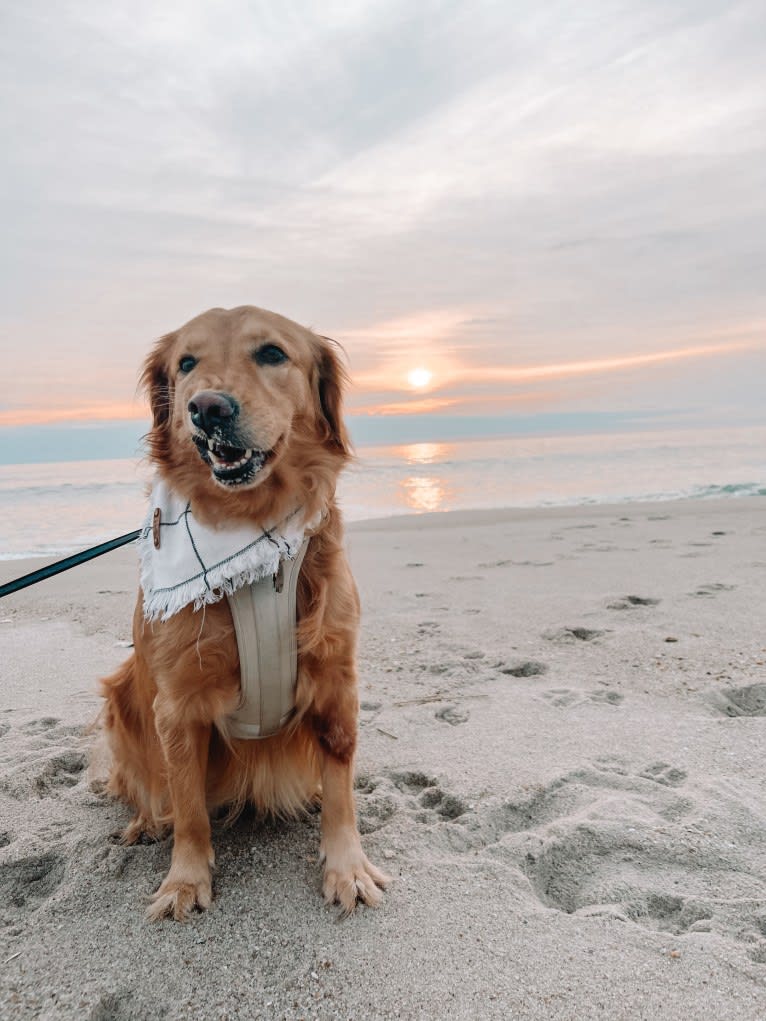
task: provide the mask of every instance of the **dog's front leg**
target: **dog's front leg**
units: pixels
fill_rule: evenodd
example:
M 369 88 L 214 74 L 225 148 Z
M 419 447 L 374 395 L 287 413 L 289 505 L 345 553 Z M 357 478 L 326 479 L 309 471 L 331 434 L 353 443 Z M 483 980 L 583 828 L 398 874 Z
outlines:
M 169 873 L 153 897 L 146 914 L 153 920 L 168 916 L 183 922 L 193 908 L 206 909 L 212 903 L 211 870 L 214 863 L 210 822 L 206 804 L 206 775 L 211 728 L 209 724 L 180 722 L 172 705 L 165 703 L 159 698 L 155 701 L 155 723 L 167 765 L 167 779 L 173 813 L 174 842 Z
M 354 712 L 350 719 L 344 719 L 341 705 L 336 707 L 336 712 L 328 715 L 327 710 L 314 722 L 319 740 L 322 789 L 322 804 L 320 858 L 324 865 L 323 893 L 328 903 L 339 903 L 347 915 L 353 911 L 359 899 L 375 908 L 382 900 L 381 890 L 390 879 L 369 862 L 363 851 L 356 821 L 353 787 L 353 759 L 356 737 L 355 699 Z

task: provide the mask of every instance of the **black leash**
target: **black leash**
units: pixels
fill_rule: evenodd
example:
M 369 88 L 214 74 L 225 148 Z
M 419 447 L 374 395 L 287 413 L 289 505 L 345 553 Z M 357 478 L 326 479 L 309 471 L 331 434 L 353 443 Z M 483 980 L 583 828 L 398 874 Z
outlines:
M 141 533 L 139 529 L 80 552 L 4 584 L 0 586 L 0 598 L 72 568 L 136 540 Z

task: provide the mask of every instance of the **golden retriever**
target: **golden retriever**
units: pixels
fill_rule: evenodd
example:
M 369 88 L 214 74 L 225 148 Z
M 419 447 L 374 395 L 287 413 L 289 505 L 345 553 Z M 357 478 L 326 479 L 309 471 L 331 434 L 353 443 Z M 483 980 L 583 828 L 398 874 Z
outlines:
M 341 412 L 345 374 L 333 343 L 274 313 L 247 306 L 229 310 L 211 309 L 159 340 L 145 363 L 142 379 L 150 398 L 154 424 L 148 436 L 151 462 L 176 493 L 190 501 L 195 518 L 212 527 L 245 522 L 267 525 L 301 504 L 309 518 L 322 516 L 303 561 L 297 596 L 299 661 L 295 714 L 282 732 L 263 740 L 235 740 L 226 733 L 226 716 L 237 707 L 240 687 L 238 648 L 226 598 L 195 613 L 190 605 L 163 622 L 145 623 L 140 591 L 133 622 L 134 655 L 102 683 L 105 729 L 112 756 L 107 790 L 130 804 L 136 813 L 122 836 L 130 844 L 145 834 L 155 838 L 172 825 L 174 839 L 170 870 L 152 899 L 147 915 L 184 920 L 193 908 L 206 909 L 212 901 L 211 872 L 214 863 L 209 812 L 223 805 L 239 809 L 249 801 L 260 811 L 293 816 L 322 795 L 320 859 L 324 863 L 323 892 L 326 900 L 352 912 L 358 900 L 377 907 L 388 878 L 365 858 L 358 833 L 353 796 L 353 764 L 357 738 L 358 699 L 355 661 L 359 614 L 358 596 L 343 548 L 341 516 L 335 501 L 336 480 L 351 454 Z

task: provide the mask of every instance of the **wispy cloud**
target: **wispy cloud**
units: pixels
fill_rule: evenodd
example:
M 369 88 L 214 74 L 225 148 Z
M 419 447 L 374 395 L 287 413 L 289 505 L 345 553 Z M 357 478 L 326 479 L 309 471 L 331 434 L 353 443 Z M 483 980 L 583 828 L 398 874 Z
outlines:
M 598 375 L 631 369 L 636 369 L 684 360 L 735 354 L 739 352 L 766 349 L 766 339 L 762 342 L 723 344 L 681 348 L 644 354 L 637 354 L 614 357 L 526 366 L 498 366 L 492 370 L 492 380 L 505 382 L 540 381 L 545 379 L 586 375 Z M 482 381 L 487 379 L 487 370 L 465 367 L 460 371 L 463 379 Z
M 449 409 L 459 409 L 463 402 L 458 398 L 435 397 L 415 398 L 406 401 L 399 401 L 370 405 L 353 405 L 353 413 L 375 416 L 380 415 L 385 416 L 411 414 L 423 415 L 438 412 L 443 412 Z
M 60 423 L 93 423 L 109 421 L 129 421 L 146 419 L 148 415 L 148 407 L 142 403 L 130 402 L 121 403 L 102 403 L 94 405 L 75 403 L 69 407 L 61 406 L 29 407 L 15 408 L 11 410 L 0 410 L 0 426 L 17 427 L 27 425 L 38 425 Z

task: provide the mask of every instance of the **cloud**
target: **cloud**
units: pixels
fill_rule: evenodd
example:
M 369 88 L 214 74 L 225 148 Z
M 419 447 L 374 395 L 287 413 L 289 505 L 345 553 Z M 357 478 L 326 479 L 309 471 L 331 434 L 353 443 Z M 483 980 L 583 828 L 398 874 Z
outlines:
M 766 16 L 758 2 L 598 0 L 578 8 L 559 2 L 500 5 L 488 2 L 383 2 L 274 5 L 233 0 L 124 7 L 87 0 L 58 6 L 35 0 L 6 14 L 0 49 L 0 85 L 6 98 L 2 135 L 10 141 L 0 183 L 5 239 L 0 345 L 15 383 L 10 409 L 42 409 L 58 386 L 73 409 L 125 404 L 132 397 L 138 366 L 152 338 L 208 307 L 253 301 L 345 340 L 360 389 L 380 387 L 416 344 L 446 372 L 474 364 L 476 388 L 489 365 L 508 377 L 519 366 L 565 364 L 654 355 L 657 373 L 671 371 L 663 352 L 726 342 L 734 332 L 755 343 L 766 315 L 762 282 L 766 251 L 766 202 L 763 191 L 766 97 L 760 47 Z M 573 386 L 555 387 L 556 400 L 575 400 Z

